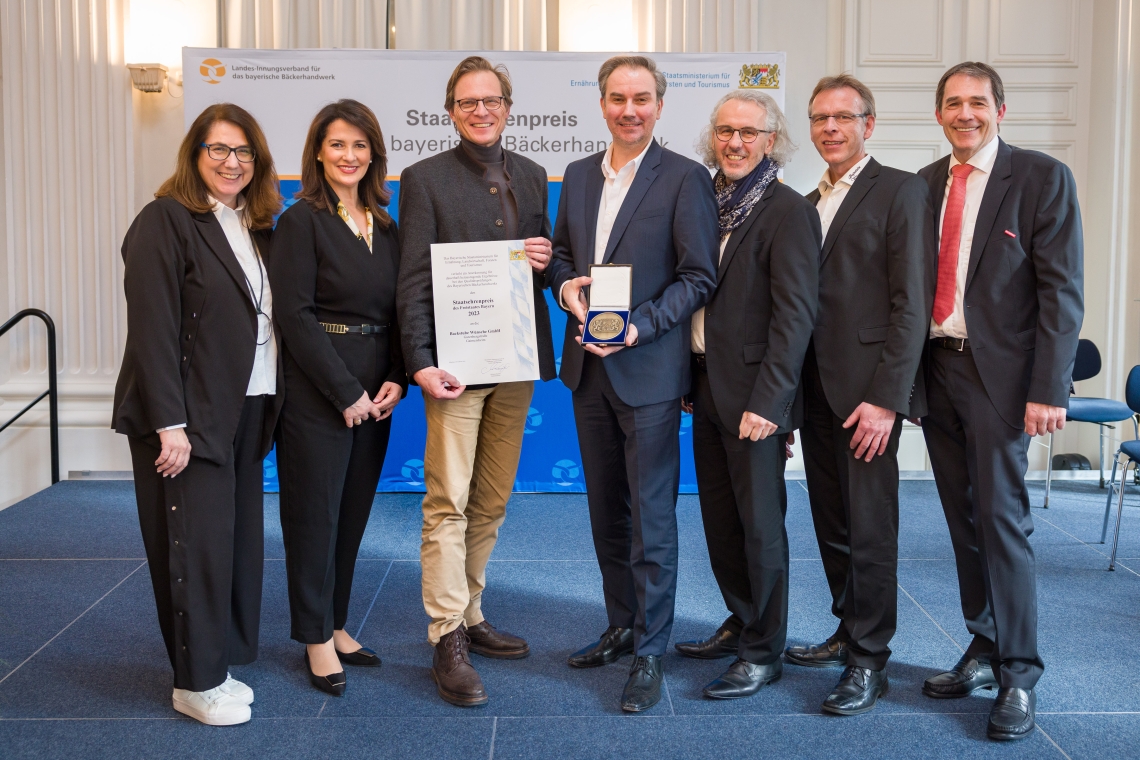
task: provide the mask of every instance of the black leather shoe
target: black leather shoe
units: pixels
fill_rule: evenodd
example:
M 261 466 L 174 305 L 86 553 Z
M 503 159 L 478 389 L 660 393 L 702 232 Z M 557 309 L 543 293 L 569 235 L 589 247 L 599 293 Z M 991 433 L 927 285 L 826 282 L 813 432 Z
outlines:
M 980 689 L 993 689 L 998 685 L 989 661 L 977 659 L 965 653 L 952 670 L 932 676 L 924 681 L 922 691 L 926 696 L 938 699 L 964 698 Z
M 663 677 L 661 657 L 649 655 L 635 657 L 621 700 L 621 710 L 628 712 L 639 712 L 647 710 L 660 702 Z
M 778 660 L 773 663 L 762 665 L 750 663 L 738 658 L 722 675 L 703 688 L 704 697 L 715 699 L 733 699 L 751 696 L 759 691 L 763 686 L 779 680 L 782 674 L 782 663 Z
M 380 658 L 373 650 L 363 647 L 352 653 L 344 653 L 337 650 L 336 653 L 339 661 L 347 665 L 361 667 L 380 667 L 382 663 Z
M 312 671 L 309 657 L 306 650 L 304 660 L 309 678 L 311 684 L 318 689 L 330 695 L 339 697 L 344 696 L 346 689 L 346 677 L 343 671 L 323 676 L 318 676 Z
M 705 640 L 680 642 L 675 643 L 675 649 L 681 654 L 688 657 L 699 659 L 717 659 L 736 655 L 738 650 L 739 635 L 721 627 L 709 638 Z
M 1035 723 L 1035 712 L 1036 700 L 1035 691 L 1018 688 L 1000 688 L 989 717 L 987 734 L 990 739 L 1001 741 L 1010 741 L 1024 738 L 1034 731 Z
M 785 658 L 792 664 L 811 667 L 841 667 L 846 665 L 848 653 L 848 644 L 833 635 L 821 644 L 805 646 L 790 646 L 785 651 Z
M 844 671 L 840 681 L 822 705 L 822 709 L 826 712 L 839 715 L 856 715 L 868 712 L 873 709 L 879 697 L 884 696 L 888 692 L 889 684 L 885 668 L 877 671 L 857 666 L 848 666 Z
M 582 668 L 599 667 L 613 662 L 622 656 L 633 652 L 634 640 L 632 629 L 620 628 L 611 626 L 603 633 L 598 641 L 576 652 L 568 658 L 568 663 L 571 667 Z

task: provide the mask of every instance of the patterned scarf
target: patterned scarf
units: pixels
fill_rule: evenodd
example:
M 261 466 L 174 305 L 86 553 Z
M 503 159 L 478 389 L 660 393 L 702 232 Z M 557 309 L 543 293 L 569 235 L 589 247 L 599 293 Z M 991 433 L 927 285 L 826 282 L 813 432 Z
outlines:
M 373 216 L 369 208 L 365 208 L 367 224 L 367 237 L 362 233 L 353 219 L 342 201 L 338 201 L 337 208 L 337 214 L 346 223 L 357 238 L 365 242 L 370 252 L 372 252 L 373 230 Z
M 714 186 L 719 212 L 719 231 L 722 239 L 731 233 L 744 222 L 769 185 L 776 177 L 779 167 L 766 156 L 748 175 L 734 182 L 729 181 L 723 172 L 718 170 L 714 180 Z

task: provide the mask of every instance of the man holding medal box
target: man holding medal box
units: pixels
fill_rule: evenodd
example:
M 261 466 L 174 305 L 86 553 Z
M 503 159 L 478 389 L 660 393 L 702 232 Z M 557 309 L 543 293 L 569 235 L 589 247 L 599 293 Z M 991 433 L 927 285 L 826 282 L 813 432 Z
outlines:
M 651 58 L 619 55 L 603 63 L 598 75 L 603 114 L 614 140 L 607 151 L 570 164 L 565 173 L 547 280 L 568 315 L 560 378 L 572 392 L 594 541 L 602 576 L 608 626 L 599 639 L 568 658 L 572 667 L 599 667 L 630 653 L 636 655 L 620 702 L 623 710 L 640 713 L 659 702 L 663 677 L 661 664 L 673 623 L 678 547 L 675 511 L 679 474 L 680 399 L 690 390 L 689 317 L 708 300 L 715 287 L 718 246 L 717 208 L 710 174 L 699 164 L 661 147 L 651 136 L 661 112 L 666 81 Z M 629 300 L 618 304 L 624 276 Z

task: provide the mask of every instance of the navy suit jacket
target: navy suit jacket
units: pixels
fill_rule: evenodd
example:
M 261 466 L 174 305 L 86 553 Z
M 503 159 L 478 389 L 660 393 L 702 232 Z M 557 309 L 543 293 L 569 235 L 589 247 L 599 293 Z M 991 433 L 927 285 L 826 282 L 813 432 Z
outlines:
M 636 326 L 638 343 L 603 358 L 603 366 L 618 397 L 627 405 L 636 407 L 677 399 L 690 391 L 690 315 L 707 302 L 715 288 L 719 247 L 718 214 L 711 177 L 706 168 L 653 142 L 641 163 L 614 222 L 602 263 L 633 265 L 631 323 Z M 563 284 L 573 278 L 587 275 L 594 261 L 595 235 L 604 179 L 601 167 L 604 152 L 570 163 L 565 173 L 553 238 L 553 257 L 546 276 L 557 299 Z M 576 341 L 580 323 L 571 313 L 567 319 L 560 378 L 571 390 L 578 388 L 585 351 Z
M 964 298 L 965 320 L 973 358 L 987 393 L 1004 422 L 1022 428 L 1027 401 L 1066 408 L 1083 314 L 1083 234 L 1074 178 L 1068 167 L 1043 153 L 1011 147 L 999 138 L 998 153 L 978 211 L 968 265 Z M 928 182 L 933 203 L 933 222 L 937 230 L 944 200 L 950 155 L 920 170 L 919 175 Z M 931 302 L 937 282 L 937 246 L 927 261 L 927 287 Z

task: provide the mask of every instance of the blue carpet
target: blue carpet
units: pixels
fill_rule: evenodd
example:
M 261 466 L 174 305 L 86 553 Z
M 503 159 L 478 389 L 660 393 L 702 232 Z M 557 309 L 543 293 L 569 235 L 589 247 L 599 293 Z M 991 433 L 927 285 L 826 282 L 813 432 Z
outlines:
M 266 498 L 266 564 L 260 657 L 233 673 L 257 692 L 251 723 L 230 729 L 211 729 L 179 716 L 170 709 L 170 671 L 160 637 L 129 483 L 63 482 L 0 513 L 0 757 L 223 757 L 628 758 L 721 758 L 741 753 L 790 757 L 1140 757 L 1140 703 L 1133 675 L 1140 666 L 1140 491 L 1130 491 L 1124 516 L 1117 573 L 1106 572 L 1109 548 L 1098 543 L 1106 493 L 1093 483 L 1055 483 L 1049 510 L 1034 509 L 1041 647 L 1047 668 L 1038 688 L 1039 732 L 1014 746 L 991 744 L 984 735 L 991 694 L 954 701 L 931 701 L 920 694 L 922 679 L 954 663 L 970 639 L 960 615 L 952 550 L 934 485 L 929 481 L 901 483 L 899 621 L 890 667 L 891 691 L 870 715 L 846 719 L 820 716 L 819 706 L 839 672 L 786 666 L 782 680 L 747 700 L 715 702 L 701 698 L 701 688 L 729 663 L 665 656 L 667 697 L 646 715 L 622 716 L 617 703 L 630 660 L 583 672 L 566 667 L 565 657 L 604 630 L 606 623 L 584 495 L 515 495 L 489 570 L 483 611 L 496 626 L 529 638 L 533 654 L 522 661 L 495 661 L 472 656 L 492 698 L 485 707 L 463 710 L 440 701 L 427 674 L 432 659 L 419 592 L 420 497 L 411 493 L 378 495 L 358 563 L 348 628 L 384 658 L 382 669 L 349 669 L 347 697 L 329 698 L 307 685 L 299 644 L 291 641 L 277 496 Z M 803 484 L 790 482 L 787 526 L 791 548 L 790 642 L 816 642 L 835 629 Z M 681 559 L 674 641 L 707 636 L 726 615 L 710 569 L 697 498 L 683 495 L 678 508 Z M 1043 490 L 1032 485 L 1033 504 L 1041 504 Z

